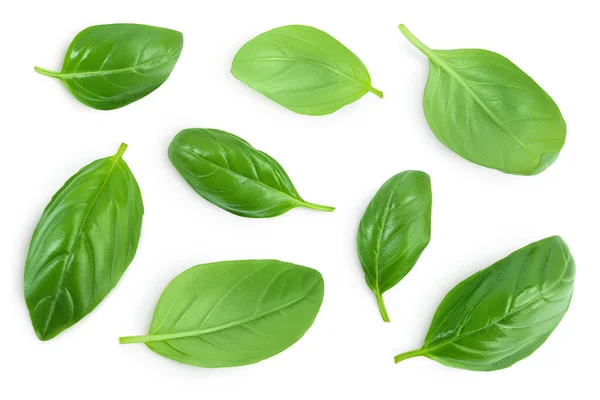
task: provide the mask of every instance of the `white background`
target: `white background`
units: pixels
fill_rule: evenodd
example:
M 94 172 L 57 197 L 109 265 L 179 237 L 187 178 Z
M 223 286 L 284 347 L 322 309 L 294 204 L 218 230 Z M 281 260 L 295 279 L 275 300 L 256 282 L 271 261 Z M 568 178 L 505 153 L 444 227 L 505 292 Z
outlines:
M 0 12 L 1 70 L 0 116 L 2 193 L 0 197 L 0 344 L 0 397 L 7 399 L 165 399 L 275 399 L 402 398 L 488 399 L 557 398 L 597 398 L 599 256 L 598 150 L 600 146 L 597 12 L 585 8 L 594 2 L 567 1 L 555 8 L 549 1 L 486 2 L 432 1 L 179 1 L 55 1 L 5 2 Z M 321 271 L 326 281 L 326 297 L 315 324 L 298 343 L 277 356 L 252 366 L 210 370 L 183 365 L 156 355 L 142 345 L 118 345 L 118 336 L 146 333 L 156 301 L 165 285 L 182 270 L 202 262 L 252 258 L 274 258 L 306 265 Z M 23 267 L 32 230 L 49 199 L 73 173 L 93 160 L 114 154 L 122 140 L 130 145 L 125 157 L 140 184 L 146 209 L 138 254 L 117 287 L 90 316 L 49 342 L 40 342 L 33 332 L 23 297 Z M 546 171 L 535 177 L 512 176 L 469 163 L 440 144 L 427 126 L 420 104 L 428 70 L 427 60 L 396 29 L 403 22 L 424 42 L 434 48 L 484 48 L 504 54 L 535 79 L 557 101 L 568 124 L 567 142 L 558 160 Z M 420 357 L 394 365 L 393 355 L 420 346 L 436 307 L 445 294 L 459 281 L 528 243 L 556 233 L 567 241 L 578 265 L 575 293 L 569 312 L 545 344 L 530 357 L 503 371 L 481 373 L 452 369 Z M 328 32 L 356 53 L 368 68 L 375 86 L 386 93 L 383 101 L 371 94 L 333 114 L 322 117 L 298 116 L 250 90 L 229 73 L 230 62 L 240 45 L 265 30 L 292 23 L 312 25 Z M 59 70 L 68 44 L 80 30 L 92 24 L 134 22 L 173 28 L 184 33 L 185 43 L 181 57 L 169 80 L 153 94 L 123 109 L 105 112 L 83 107 L 58 81 L 34 73 L 33 65 Z M 191 127 L 219 128 L 237 134 L 280 161 L 306 200 L 338 207 L 333 214 L 297 209 L 274 219 L 255 220 L 236 217 L 204 201 L 187 186 L 167 160 L 167 146 L 178 130 Z M 358 223 L 371 197 L 386 179 L 405 169 L 421 169 L 431 174 L 434 200 L 432 241 L 411 273 L 385 296 L 392 323 L 383 324 L 356 257 L 355 238 Z

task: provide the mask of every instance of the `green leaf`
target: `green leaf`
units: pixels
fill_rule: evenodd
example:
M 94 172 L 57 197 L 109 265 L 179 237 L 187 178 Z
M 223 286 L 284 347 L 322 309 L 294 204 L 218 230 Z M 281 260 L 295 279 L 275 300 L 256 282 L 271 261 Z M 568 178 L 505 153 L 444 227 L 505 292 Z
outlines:
M 543 344 L 557 326 L 568 309 L 572 295 L 575 275 L 575 264 L 566 243 L 557 235 L 528 245 L 463 281 L 448 293 L 441 303 L 436 312 L 422 348 L 395 356 L 396 363 L 415 356 L 424 356 L 451 367 L 480 371 L 488 371 L 506 368 L 527 357 Z
M 95 109 L 110 110 L 125 106 L 146 96 L 166 81 L 179 58 L 183 45 L 183 34 L 173 30 L 145 25 L 129 24 L 96 25 L 85 29 L 76 36 L 69 47 L 65 56 L 61 72 L 53 72 L 35 66 L 36 72 L 60 79 L 72 94 L 82 103 Z
M 195 266 L 178 275 L 165 289 L 157 304 L 148 336 L 120 337 L 120 344 L 145 343 L 153 352 L 182 363 L 208 368 L 240 366 L 255 363 L 273 356 L 288 348 L 302 337 L 315 320 L 323 299 L 324 287 L 322 276 L 317 270 L 276 260 L 245 260 L 220 262 Z
M 399 28 L 409 41 L 429 58 L 430 72 L 423 99 L 424 114 L 430 127 L 441 142 L 460 156 L 474 163 L 510 174 L 531 175 L 540 173 L 555 161 L 564 144 L 566 135 L 566 125 L 559 109 L 550 96 L 527 75 L 506 58 L 496 53 L 481 49 L 432 50 L 412 35 L 403 24 Z
M 371 86 L 371 79 L 365 66 L 357 56 L 329 34 L 309 26 L 291 25 L 273 29 L 259 35 L 248 42 L 238 51 L 232 63 L 231 72 L 238 79 L 277 103 L 299 114 L 316 115 L 330 114 L 362 97 L 366 93 L 371 92 L 382 99 L 383 93 Z
M 405 171 L 394 176 L 384 183 L 369 204 L 361 220 L 357 236 L 357 246 L 358 254 L 368 286 L 375 294 L 383 320 L 389 323 L 389 318 L 382 297 L 383 293 L 393 287 L 409 273 L 430 241 L 432 200 L 431 185 L 429 175 L 420 171 Z
M 76 323 L 93 310 L 115 286 L 135 255 L 140 234 L 143 212 L 142 198 L 136 180 L 122 157 L 127 146 L 123 143 L 116 155 L 94 161 L 72 176 L 54 196 L 43 212 L 32 237 L 25 268 L 24 286 L 25 298 L 35 332 L 40 340 L 48 340 Z
M 300 196 L 284 170 L 273 158 L 251 146 L 248 142 L 232 134 L 217 129 L 185 129 L 175 136 L 168 150 L 169 158 L 181 175 L 195 191 L 208 201 L 234 214 L 245 217 L 262 218 L 278 216 L 296 207 L 305 207 L 323 211 L 333 211 L 334 208 L 306 202 Z

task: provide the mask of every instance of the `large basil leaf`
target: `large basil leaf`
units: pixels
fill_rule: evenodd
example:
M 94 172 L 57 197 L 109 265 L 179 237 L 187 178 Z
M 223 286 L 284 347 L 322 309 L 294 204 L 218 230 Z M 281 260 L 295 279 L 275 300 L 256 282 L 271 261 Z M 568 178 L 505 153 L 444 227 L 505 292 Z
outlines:
M 434 50 L 427 47 L 410 33 L 403 24 L 400 29 L 407 39 L 429 58 L 430 72 L 423 99 L 424 113 L 430 127 L 441 142 L 462 157 L 477 164 L 512 174 L 529 175 L 540 173 L 555 161 L 564 144 L 566 135 L 566 125 L 559 109 L 550 96 L 527 75 L 506 58 L 496 53 L 480 49 Z
M 209 368 L 239 366 L 258 362 L 281 352 L 299 340 L 311 326 L 320 308 L 324 292 L 323 278 L 317 270 L 276 260 L 245 260 L 220 262 L 195 266 L 185 271 L 174 279 L 165 289 L 157 304 L 148 335 L 121 338 L 119 343 L 145 343 L 153 352 L 182 363 Z
M 487 268 L 466 279 L 449 292 L 438 307 L 422 348 L 395 356 L 396 363 L 414 356 L 424 356 L 451 367 L 481 371 L 496 370 L 506 368 L 530 355 L 542 345 L 559 323 L 568 309 L 572 295 L 575 275 L 575 264 L 566 243 L 557 235 L 525 246 Z
M 369 91 L 381 98 L 384 94 L 371 86 L 371 79 L 365 66 L 357 56 L 329 34 L 309 26 L 291 25 L 277 28 L 261 34 L 248 42 L 237 52 L 231 67 L 231 72 L 235 77 L 272 100 L 297 113 L 311 115 L 323 115 L 333 113 L 342 107 L 359 99 Z
M 80 320 L 94 309 L 115 286 L 135 255 L 140 234 L 143 212 L 142 198 L 136 180 L 122 157 L 127 145 L 122 144 L 116 155 L 94 161 L 72 176 L 54 196 L 45 209 L 34 231 L 26 261 L 24 283 L 25 297 L 35 332 L 40 340 L 49 340 Z
M 369 204 L 360 223 L 357 238 L 358 255 L 369 287 L 375 294 L 383 320 L 389 323 L 389 317 L 382 297 L 383 293 L 397 284 L 413 267 L 430 240 L 432 199 L 431 186 L 429 175 L 420 171 L 405 171 L 394 176 L 384 183 Z
M 306 202 L 300 196 L 281 165 L 267 154 L 256 149 L 244 140 L 230 133 L 213 129 L 185 129 L 175 136 L 168 150 L 169 159 L 182 176 L 195 191 L 208 201 L 236 215 L 255 218 L 275 217 L 295 207 L 305 207 L 323 211 L 333 211 L 334 208 Z
M 89 27 L 79 33 L 74 39 L 68 49 L 60 73 L 36 67 L 36 71 L 42 74 L 60 79 L 68 89 L 80 102 L 95 109 L 108 110 L 119 108 L 138 100 L 149 94 L 166 81 L 179 58 L 183 45 L 183 34 L 173 30 L 151 26 L 132 24 L 112 24 Z

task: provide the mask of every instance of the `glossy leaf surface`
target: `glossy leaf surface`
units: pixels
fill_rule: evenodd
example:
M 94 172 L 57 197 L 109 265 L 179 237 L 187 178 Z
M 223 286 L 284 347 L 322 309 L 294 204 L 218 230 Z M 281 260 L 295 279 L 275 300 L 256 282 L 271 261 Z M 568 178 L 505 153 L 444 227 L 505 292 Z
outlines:
M 438 307 L 422 348 L 396 356 L 396 362 L 415 356 L 424 356 L 451 367 L 481 371 L 488 371 L 506 368 L 527 357 L 543 344 L 557 326 L 568 309 L 572 295 L 575 275 L 575 264 L 566 243 L 557 235 L 525 246 L 487 268 L 466 279 L 449 292 Z
M 282 166 L 267 154 L 254 148 L 246 141 L 230 133 L 213 129 L 185 129 L 175 136 L 169 148 L 169 159 L 182 176 L 195 191 L 208 201 L 236 215 L 255 218 L 273 217 L 282 214 L 295 207 L 306 207 L 323 211 L 334 211 L 332 207 L 318 205 L 304 201 L 300 196 Z
M 245 44 L 237 53 L 232 63 L 231 72 L 235 77 L 272 100 L 297 113 L 311 115 L 323 115 L 332 113 L 344 106 L 357 100 L 369 91 L 381 98 L 384 93 L 372 87 L 369 73 L 360 59 L 341 43 L 327 33 L 309 26 L 292 25 L 276 28 L 259 35 Z
M 33 234 L 26 262 L 24 279 L 25 297 L 35 332 L 41 340 L 49 340 L 80 320 L 94 309 L 115 286 L 135 255 L 140 234 L 143 212 L 142 198 L 136 181 L 122 156 L 127 147 L 123 144 L 116 155 L 95 161 L 83 168 L 66 182 L 64 186 L 56 193 L 45 209 Z
M 122 107 L 140 99 L 152 92 L 167 80 L 179 57 L 183 46 L 183 34 L 173 30 L 145 25 L 129 24 L 96 25 L 85 29 L 75 37 L 68 49 L 60 72 L 54 72 L 36 67 L 37 72 L 60 79 L 74 96 L 85 105 L 99 110 L 110 110 Z
M 220 262 L 195 266 L 183 272 L 168 285 L 159 299 L 148 335 L 120 338 L 121 343 L 144 343 L 153 351 L 165 357 L 187 364 L 209 368 L 239 366 L 255 363 L 275 355 L 289 347 L 301 338 L 313 323 L 321 305 L 324 292 L 324 286 L 321 274 L 313 269 L 275 260 L 245 260 Z
M 361 220 L 357 236 L 357 248 L 360 261 L 365 274 L 366 282 L 375 295 L 383 320 L 389 322 L 388 314 L 382 298 L 383 293 L 390 289 L 408 274 L 429 242 L 431 231 L 432 194 L 429 175 L 420 171 L 405 171 L 394 176 L 384 183 L 369 204 Z
M 566 135 L 566 124 L 559 109 L 550 96 L 527 75 L 508 59 L 494 52 L 479 49 L 437 50 L 430 49 L 412 35 L 402 24 L 400 29 L 407 39 L 429 58 L 430 72 L 423 99 L 424 113 L 430 127 L 441 142 L 463 158 L 480 165 L 512 174 L 529 175 L 540 173 L 555 161 L 564 144 Z

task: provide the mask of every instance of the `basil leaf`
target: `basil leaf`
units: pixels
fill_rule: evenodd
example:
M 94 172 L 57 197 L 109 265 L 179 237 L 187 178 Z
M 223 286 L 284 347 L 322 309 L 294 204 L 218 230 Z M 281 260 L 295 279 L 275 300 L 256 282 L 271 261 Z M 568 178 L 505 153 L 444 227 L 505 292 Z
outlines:
M 152 92 L 165 82 L 176 64 L 183 46 L 183 34 L 173 30 L 151 26 L 132 24 L 95 25 L 85 29 L 76 36 L 69 47 L 65 56 L 62 69 L 59 73 L 36 67 L 37 72 L 61 80 L 72 94 L 82 103 L 95 109 L 110 110 L 122 107 L 140 99 Z
M 157 304 L 148 336 L 120 337 L 120 344 L 145 343 L 153 352 L 182 363 L 209 368 L 238 366 L 256 363 L 279 353 L 298 341 L 312 325 L 322 303 L 324 288 L 322 276 L 317 270 L 276 260 L 245 260 L 220 262 L 195 266 L 181 273 L 166 287 Z
M 409 41 L 429 58 L 430 72 L 424 95 L 423 104 L 425 116 L 431 129 L 441 142 L 460 156 L 474 163 L 510 174 L 531 175 L 540 173 L 555 161 L 564 144 L 566 135 L 566 125 L 559 109 L 550 96 L 527 75 L 506 58 L 496 53 L 481 49 L 432 50 L 412 35 L 403 24 L 399 28 Z
M 572 295 L 575 275 L 575 264 L 566 244 L 558 235 L 528 245 L 463 281 L 448 293 L 441 303 L 436 312 L 422 348 L 395 356 L 396 363 L 415 356 L 424 356 L 451 367 L 480 371 L 488 371 L 506 368 L 530 355 L 542 345 L 559 323 L 568 309 Z
M 197 129 L 185 129 L 175 136 L 168 150 L 169 158 L 181 175 L 195 191 L 208 201 L 234 214 L 245 217 L 262 218 L 278 216 L 296 207 L 305 207 L 328 212 L 333 211 L 333 207 L 318 205 L 304 201 L 300 196 L 284 170 L 273 158 L 251 146 L 248 142 L 232 134 L 214 129 Z
M 357 246 L 358 254 L 365 276 L 367 284 L 375 295 L 382 318 L 386 322 L 390 321 L 383 299 L 382 294 L 393 287 L 409 273 L 430 241 L 432 200 L 431 185 L 429 175 L 420 171 L 405 171 L 394 176 L 384 183 L 369 204 L 360 222 L 357 237 Z
M 33 234 L 25 266 L 24 287 L 25 297 L 34 329 L 39 339 L 49 340 L 76 323 L 93 310 L 115 286 L 135 255 L 140 234 L 143 212 L 142 198 L 136 180 L 122 157 L 127 146 L 123 143 L 116 155 L 94 161 L 72 176 L 54 196 L 44 211 Z
M 267 97 L 294 112 L 309 115 L 323 115 L 333 113 L 342 107 L 359 99 L 369 91 L 381 98 L 384 94 L 371 86 L 371 79 L 365 66 L 357 56 L 329 34 L 309 26 L 291 25 L 281 27 L 262 33 L 245 44 L 237 53 L 232 63 L 231 73 L 238 79 Z

